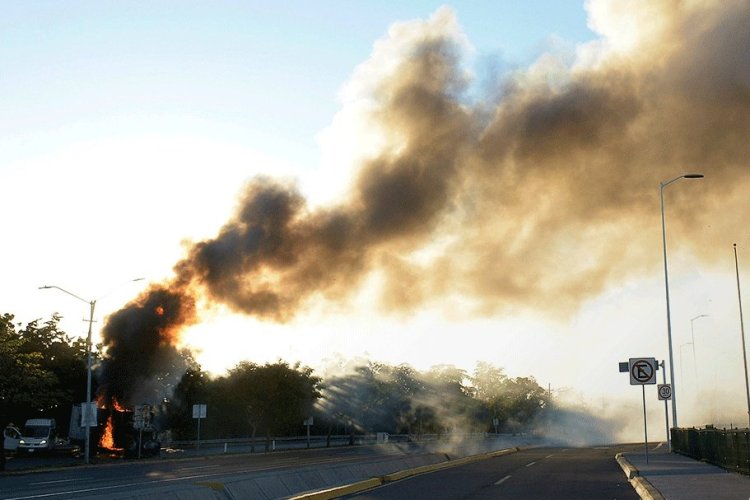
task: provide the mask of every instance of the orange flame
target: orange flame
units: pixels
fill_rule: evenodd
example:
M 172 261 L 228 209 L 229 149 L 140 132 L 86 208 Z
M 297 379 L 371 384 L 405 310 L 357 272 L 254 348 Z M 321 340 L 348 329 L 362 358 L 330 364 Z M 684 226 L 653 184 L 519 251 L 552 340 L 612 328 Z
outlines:
M 112 403 L 113 408 L 117 411 L 122 412 L 128 411 L 126 409 L 126 408 L 121 405 L 117 400 L 113 398 Z
M 99 442 L 99 446 L 106 449 L 115 450 L 114 442 L 113 429 L 112 416 L 110 415 L 107 420 L 104 432 L 101 437 Z
M 122 450 L 122 448 L 116 448 L 115 446 L 113 430 L 114 430 L 113 423 L 112 412 L 108 418 L 103 432 L 99 441 L 99 446 L 102 448 L 112 450 Z M 121 413 L 127 411 L 114 397 L 111 402 L 113 412 L 116 411 Z M 103 400 L 103 396 L 99 395 L 98 402 L 102 408 L 106 407 Z
M 164 312 L 164 310 L 163 306 L 157 306 L 155 309 L 155 313 L 159 316 L 163 316 Z

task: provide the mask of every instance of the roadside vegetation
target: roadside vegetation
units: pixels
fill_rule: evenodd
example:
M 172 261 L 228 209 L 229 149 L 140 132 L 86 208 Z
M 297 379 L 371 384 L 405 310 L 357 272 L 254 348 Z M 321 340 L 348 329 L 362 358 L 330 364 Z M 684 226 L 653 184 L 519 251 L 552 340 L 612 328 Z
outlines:
M 175 380 L 173 365 L 165 367 L 158 399 L 147 402 L 157 407 L 162 430 L 169 431 L 173 439 L 195 439 L 196 427 L 192 415 L 192 405 L 206 403 L 209 412 L 201 427 L 201 439 L 250 437 L 268 441 L 271 437 L 303 435 L 305 431 L 303 420 L 313 417 L 312 433 L 318 435 L 349 434 L 353 439 L 356 434 L 382 432 L 397 434 L 441 434 L 455 431 L 490 432 L 521 432 L 529 430 L 549 403 L 547 392 L 531 377 L 508 377 L 502 369 L 487 363 L 478 363 L 472 373 L 451 365 L 441 365 L 422 372 L 406 364 L 396 366 L 364 360 L 344 362 L 320 375 L 308 367 L 279 360 L 273 363 L 259 364 L 247 361 L 241 362 L 219 377 L 212 377 L 202 370 L 189 351 L 183 351 L 184 364 L 188 366 L 176 384 L 167 381 Z M 19 425 L 29 418 L 41 417 L 56 418 L 60 430 L 68 429 L 71 406 L 86 400 L 86 339 L 72 338 L 58 328 L 59 317 L 55 316 L 46 321 L 36 320 L 25 325 L 15 322 L 13 314 L 4 314 L 0 319 L 0 418 L 3 424 L 13 422 Z M 92 389 L 97 390 L 95 370 Z

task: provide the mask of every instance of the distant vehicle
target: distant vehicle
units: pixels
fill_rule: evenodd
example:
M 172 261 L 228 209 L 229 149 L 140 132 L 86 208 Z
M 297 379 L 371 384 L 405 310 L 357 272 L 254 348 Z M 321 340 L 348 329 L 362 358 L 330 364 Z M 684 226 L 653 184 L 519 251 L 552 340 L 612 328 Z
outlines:
M 54 449 L 57 442 L 57 431 L 55 419 L 37 418 L 27 420 L 22 431 L 17 450 L 20 453 L 32 453 L 37 452 L 50 451 Z
M 5 451 L 15 452 L 18 447 L 21 435 L 20 430 L 12 424 L 9 424 L 4 430 L 4 447 Z

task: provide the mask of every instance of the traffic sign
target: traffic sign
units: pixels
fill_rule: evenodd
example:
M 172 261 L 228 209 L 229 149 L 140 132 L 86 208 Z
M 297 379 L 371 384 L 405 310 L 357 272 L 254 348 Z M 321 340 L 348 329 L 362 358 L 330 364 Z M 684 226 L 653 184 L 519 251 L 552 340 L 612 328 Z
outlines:
M 657 364 L 655 358 L 629 358 L 630 385 L 652 385 L 656 384 L 656 376 Z
M 207 414 L 207 405 L 205 404 L 194 404 L 192 407 L 192 415 L 194 419 L 199 419 L 206 418 Z
M 133 427 L 137 430 L 147 429 L 150 424 L 151 418 L 151 406 L 143 404 L 145 405 L 137 405 L 134 407 L 133 418 Z
M 672 389 L 671 384 L 658 384 L 658 396 L 659 400 L 670 400 L 672 396 Z

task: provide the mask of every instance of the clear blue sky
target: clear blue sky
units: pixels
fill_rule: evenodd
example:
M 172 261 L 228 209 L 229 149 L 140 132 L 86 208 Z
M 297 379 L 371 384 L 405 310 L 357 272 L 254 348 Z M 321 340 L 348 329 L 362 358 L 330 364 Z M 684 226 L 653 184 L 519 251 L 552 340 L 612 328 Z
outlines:
M 367 58 L 374 44 L 394 21 L 427 17 L 442 4 L 436 1 L 386 2 L 321 1 L 260 2 L 130 1 L 2 1 L 0 59 L 2 74 L 0 81 L 0 170 L 14 159 L 47 151 L 73 141 L 109 135 L 187 129 L 204 134 L 236 134 L 236 139 L 310 167 L 317 161 L 316 134 L 329 123 L 338 108 L 337 93 L 357 65 Z M 450 3 L 477 52 L 477 59 L 492 58 L 494 65 L 523 65 L 548 46 L 553 35 L 574 44 L 591 38 L 581 1 L 572 0 L 480 2 L 464 1 Z

